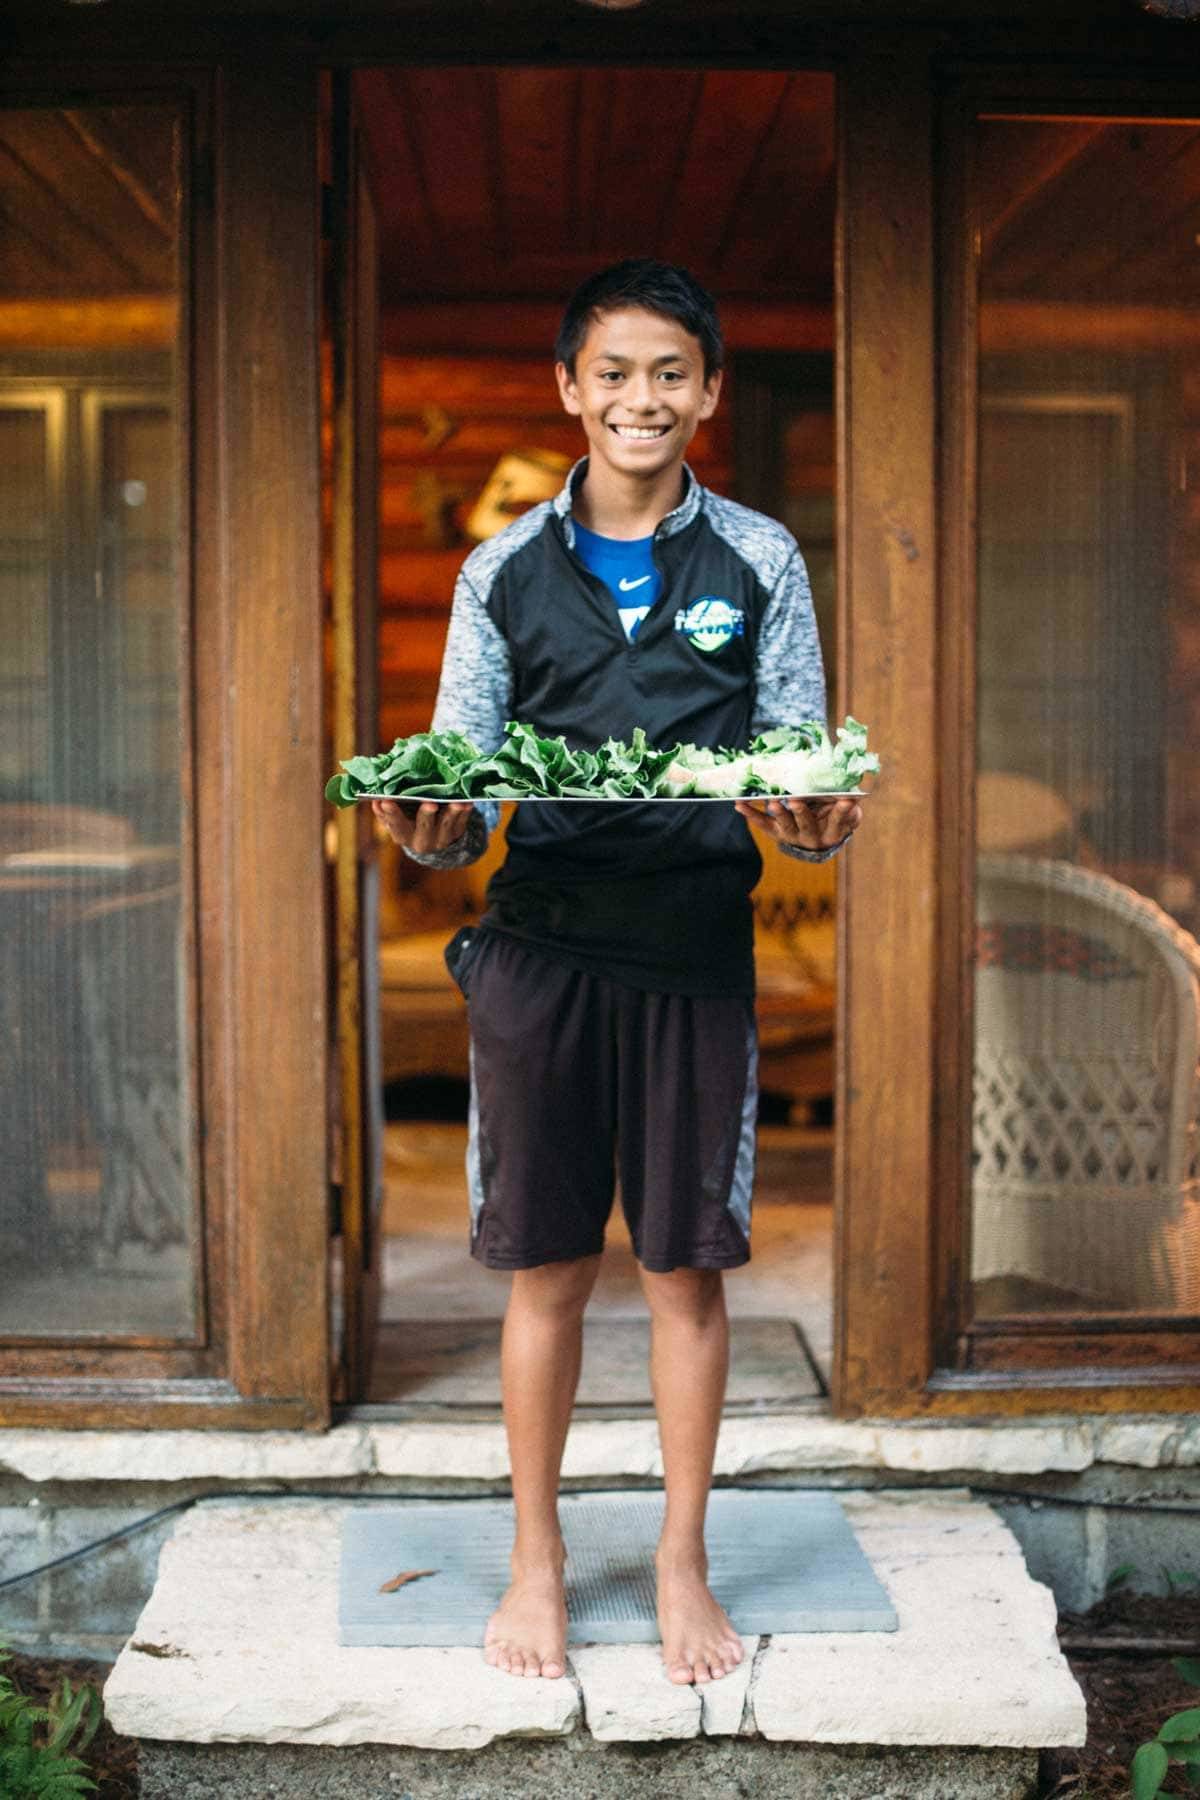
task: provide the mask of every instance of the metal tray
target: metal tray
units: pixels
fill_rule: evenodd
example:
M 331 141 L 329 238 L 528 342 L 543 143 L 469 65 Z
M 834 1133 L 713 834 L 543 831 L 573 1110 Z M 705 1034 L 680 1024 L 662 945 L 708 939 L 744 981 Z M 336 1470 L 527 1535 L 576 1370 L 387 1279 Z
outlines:
M 568 796 L 523 795 L 517 803 L 587 804 L 601 802 L 608 804 L 695 804 L 708 803 L 729 805 L 737 801 L 759 801 L 793 799 L 808 801 L 826 801 L 864 797 L 868 790 L 854 789 L 798 795 L 764 794 L 747 794 L 724 796 L 697 796 L 611 797 L 602 795 Z M 402 794 L 362 794 L 355 796 L 355 800 L 391 799 L 406 803 L 461 804 L 465 802 L 407 792 Z M 504 800 L 497 797 L 493 803 L 504 804 Z M 489 800 L 490 796 L 478 796 L 479 800 Z

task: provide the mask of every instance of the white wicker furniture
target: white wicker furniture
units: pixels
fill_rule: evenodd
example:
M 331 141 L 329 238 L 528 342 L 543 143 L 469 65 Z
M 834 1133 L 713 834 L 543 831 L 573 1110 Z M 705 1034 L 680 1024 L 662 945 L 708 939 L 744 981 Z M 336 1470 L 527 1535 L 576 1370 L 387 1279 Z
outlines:
M 1058 860 L 988 853 L 978 858 L 971 1274 L 975 1280 L 1014 1274 L 1080 1294 L 1082 1308 L 1182 1313 L 1200 1312 L 1200 1081 L 1200 944 L 1155 903 L 1110 877 Z

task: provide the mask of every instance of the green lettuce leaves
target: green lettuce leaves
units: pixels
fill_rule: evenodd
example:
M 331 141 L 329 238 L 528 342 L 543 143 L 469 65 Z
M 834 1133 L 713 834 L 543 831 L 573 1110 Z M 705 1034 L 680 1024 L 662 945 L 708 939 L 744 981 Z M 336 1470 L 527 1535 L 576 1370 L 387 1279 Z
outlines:
M 776 728 L 753 739 L 744 751 L 678 744 L 667 750 L 648 744 L 644 730 L 636 728 L 629 743 L 610 738 L 594 750 L 570 750 L 562 736 L 543 738 L 528 724 L 509 721 L 500 747 L 486 756 L 461 732 L 427 732 L 396 740 L 391 749 L 373 756 L 359 755 L 343 761 L 324 789 L 327 801 L 345 807 L 364 797 L 455 799 L 587 798 L 636 799 L 845 792 L 855 787 L 862 773 L 879 772 L 879 758 L 866 750 L 866 727 L 849 717 L 832 743 L 820 721 Z

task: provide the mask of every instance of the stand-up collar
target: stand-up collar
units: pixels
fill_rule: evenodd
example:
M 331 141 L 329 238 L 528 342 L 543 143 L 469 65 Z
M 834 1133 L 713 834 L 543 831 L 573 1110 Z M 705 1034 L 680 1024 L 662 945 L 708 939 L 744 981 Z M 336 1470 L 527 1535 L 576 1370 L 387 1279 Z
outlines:
M 700 511 L 703 487 L 685 462 L 683 470 L 685 484 L 683 497 L 679 505 L 661 520 L 655 532 L 655 537 L 668 537 L 674 535 L 693 522 Z M 585 456 L 577 461 L 569 471 L 563 486 L 552 502 L 555 512 L 562 524 L 568 547 L 574 549 L 573 501 L 576 490 L 586 474 L 589 459 Z

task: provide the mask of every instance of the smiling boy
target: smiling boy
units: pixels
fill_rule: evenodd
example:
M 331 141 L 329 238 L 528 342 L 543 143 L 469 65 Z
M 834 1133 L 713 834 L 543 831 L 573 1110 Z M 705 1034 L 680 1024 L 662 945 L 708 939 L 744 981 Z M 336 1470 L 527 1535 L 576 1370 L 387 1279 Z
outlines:
M 614 1189 L 614 1142 L 623 1204 L 651 1317 L 651 1377 L 664 1461 L 665 1517 L 655 1559 L 664 1666 L 672 1681 L 702 1683 L 731 1673 L 743 1656 L 741 1640 L 707 1586 L 704 1520 L 729 1362 L 722 1271 L 748 1261 L 756 1095 L 752 890 L 763 866 L 748 825 L 786 854 L 822 861 L 848 840 L 862 817 L 853 798 L 821 803 L 564 803 L 518 806 L 479 928 L 454 940 L 455 970 L 469 998 L 472 1074 L 468 1161 L 471 1255 L 513 1275 L 500 1353 L 516 1523 L 510 1586 L 484 1632 L 487 1661 L 516 1675 L 565 1675 L 567 1633 L 557 1481 L 580 1367 L 583 1311 L 597 1275 Z M 555 347 L 561 403 L 581 424 L 588 448 L 556 499 L 531 510 L 468 556 L 456 587 L 433 728 L 459 730 L 490 751 L 512 717 L 585 748 L 643 727 L 651 742 L 738 746 L 769 727 L 826 718 L 823 669 L 804 561 L 784 527 L 701 486 L 685 463 L 686 448 L 719 399 L 724 350 L 713 300 L 684 269 L 642 258 L 599 272 L 570 298 Z M 483 854 L 496 804 L 422 805 L 411 818 L 393 801 L 372 805 L 410 857 L 436 867 L 462 866 Z

